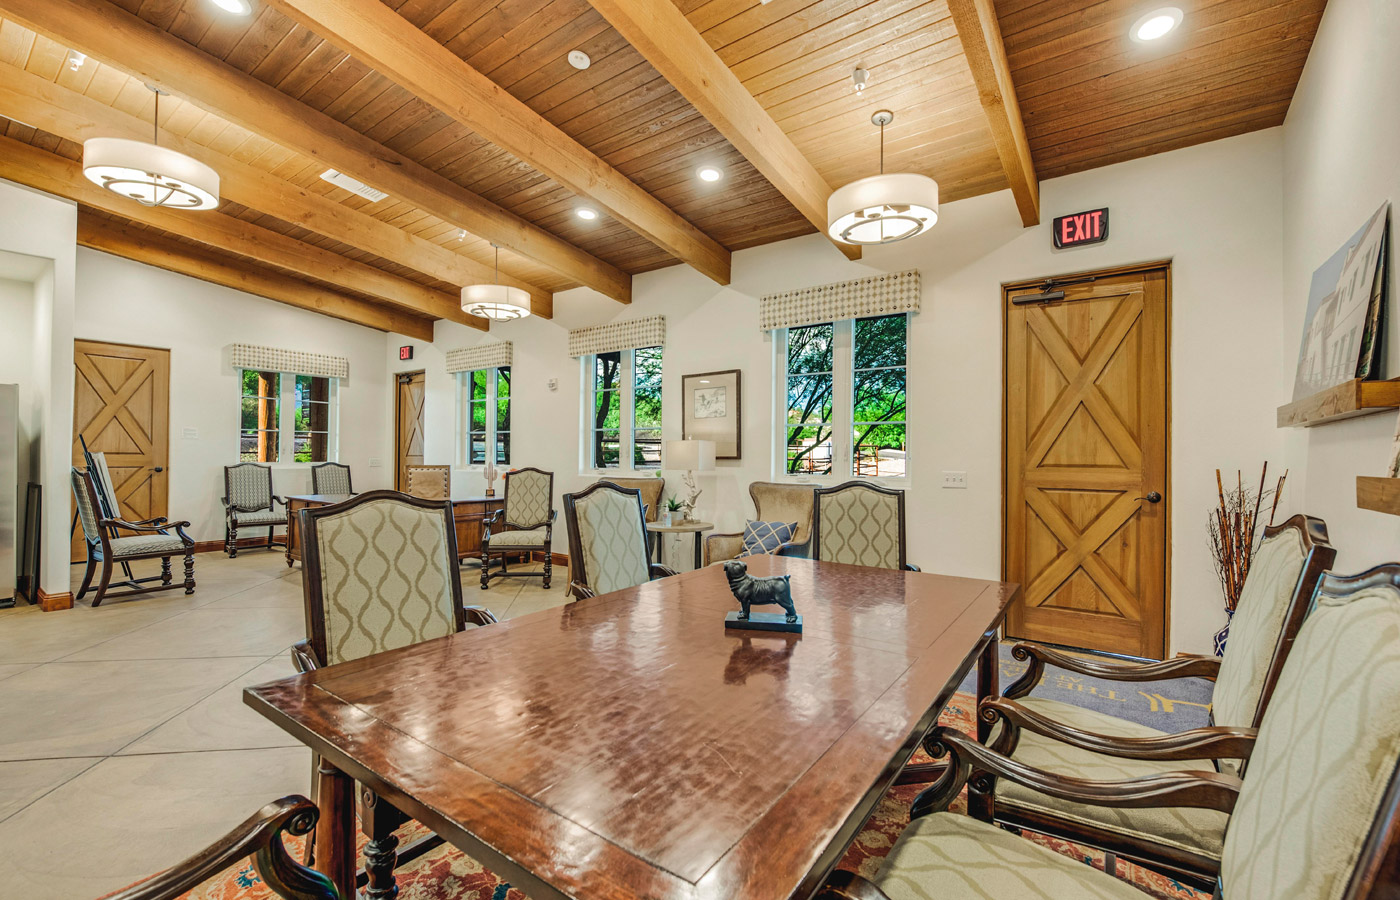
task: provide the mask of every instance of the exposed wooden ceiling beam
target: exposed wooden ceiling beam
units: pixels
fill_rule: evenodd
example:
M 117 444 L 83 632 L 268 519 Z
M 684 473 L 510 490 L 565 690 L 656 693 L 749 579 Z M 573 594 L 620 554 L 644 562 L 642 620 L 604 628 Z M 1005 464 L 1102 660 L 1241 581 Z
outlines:
M 447 319 L 486 331 L 484 320 L 461 311 L 460 299 L 256 225 L 216 212 L 193 212 L 147 207 L 94 185 L 83 176 L 80 164 L 9 138 L 0 138 L 0 176 L 42 191 L 185 237 L 203 244 L 383 300 L 411 314 Z
M 827 230 L 827 200 L 833 189 L 671 0 L 590 0 L 591 5 L 687 100 L 823 235 Z M 860 246 L 833 242 L 851 260 L 861 259 Z
M 355 56 L 428 103 L 580 196 L 593 200 L 615 218 L 718 283 L 730 283 L 729 251 L 510 93 L 506 91 L 392 9 L 379 2 L 347 3 L 342 0 L 267 0 L 271 6 Z
M 160 142 L 206 163 L 220 173 L 222 195 L 227 199 L 457 285 L 490 282 L 495 276 L 492 268 L 380 220 L 179 136 L 162 132 Z M 149 140 L 151 126 L 143 120 L 16 67 L 0 63 L 0 114 L 75 142 L 102 136 Z M 500 282 L 525 289 L 531 296 L 532 313 L 545 318 L 552 318 L 552 293 L 502 274 Z
M 144 81 L 155 84 L 234 124 L 352 176 L 472 233 L 535 260 L 618 301 L 630 303 L 631 279 L 626 273 L 318 111 L 104 0 L 3 0 L 5 15 L 61 44 L 94 57 Z
M 432 321 L 331 291 L 266 269 L 238 264 L 162 235 L 98 216 L 85 208 L 80 208 L 78 217 L 77 244 L 90 248 L 382 331 L 399 333 L 425 341 L 433 340 Z
M 992 133 L 997 152 L 1024 225 L 1028 227 L 1040 223 L 1040 211 L 1038 181 L 1016 94 L 993 0 L 948 0 L 949 9 Z

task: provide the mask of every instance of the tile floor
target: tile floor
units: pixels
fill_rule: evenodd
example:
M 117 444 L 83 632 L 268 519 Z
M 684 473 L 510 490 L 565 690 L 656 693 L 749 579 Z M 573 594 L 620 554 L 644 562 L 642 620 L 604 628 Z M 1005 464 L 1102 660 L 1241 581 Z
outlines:
M 310 753 L 242 705 L 241 688 L 295 674 L 286 649 L 304 636 L 300 568 L 288 570 L 281 552 L 250 550 L 231 561 L 219 553 L 201 553 L 196 560 L 197 591 L 189 597 L 178 591 L 109 602 L 94 611 L 85 604 L 70 611 L 42 613 L 29 606 L 0 613 L 0 814 L 0 896 L 44 900 L 97 898 L 174 863 L 214 840 L 271 799 L 309 789 Z M 535 578 L 497 581 L 481 592 L 474 563 L 462 569 L 465 602 L 487 606 L 503 619 L 563 604 L 566 573 L 557 569 L 549 592 Z M 75 567 L 73 589 L 77 589 L 82 567 Z

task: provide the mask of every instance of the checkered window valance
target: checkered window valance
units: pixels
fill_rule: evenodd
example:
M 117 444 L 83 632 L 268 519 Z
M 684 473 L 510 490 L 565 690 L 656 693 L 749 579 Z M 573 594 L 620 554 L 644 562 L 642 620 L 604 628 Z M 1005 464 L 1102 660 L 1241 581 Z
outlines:
M 513 365 L 513 342 L 501 341 L 465 348 L 461 348 L 448 351 L 446 355 L 446 367 L 448 374 Z
M 574 358 L 593 354 L 664 345 L 665 339 L 665 316 L 655 316 L 643 318 L 624 320 L 601 325 L 569 330 L 569 355 Z
M 348 378 L 349 362 L 347 358 L 315 353 L 288 350 L 244 344 L 233 344 L 231 356 L 233 368 L 338 378 Z
M 921 302 L 921 283 L 918 269 L 823 285 L 760 297 L 760 328 L 765 331 L 833 321 L 919 311 Z

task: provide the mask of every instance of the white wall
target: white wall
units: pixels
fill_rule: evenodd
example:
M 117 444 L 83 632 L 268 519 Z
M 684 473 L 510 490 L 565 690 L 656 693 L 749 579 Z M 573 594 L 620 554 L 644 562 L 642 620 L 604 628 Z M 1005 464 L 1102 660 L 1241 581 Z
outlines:
M 1289 401 L 1312 272 L 1347 240 L 1384 201 L 1400 202 L 1400 117 L 1396 113 L 1400 87 L 1400 61 L 1394 49 L 1400 41 L 1400 5 L 1390 0 L 1332 0 L 1327 7 L 1284 126 L 1283 235 L 1283 334 L 1270 396 L 1274 406 Z M 1394 414 L 1380 414 L 1307 429 L 1288 430 L 1288 461 L 1299 487 L 1291 494 L 1295 507 L 1325 519 L 1338 553 L 1336 569 L 1351 573 L 1398 557 L 1400 518 L 1355 508 L 1355 475 L 1384 475 L 1396 426 Z M 1396 269 L 1397 209 L 1392 209 L 1389 297 L 1385 377 L 1400 377 Z
M 1023 230 L 1008 191 L 945 205 L 931 235 L 866 252 L 863 262 L 848 262 L 821 237 L 812 236 L 734 253 L 732 285 L 720 287 L 684 265 L 635 276 L 632 305 L 622 307 L 583 288 L 556 296 L 554 322 L 531 319 L 494 326 L 490 337 L 440 323 L 433 352 L 421 347 L 412 368 L 437 368 L 446 349 L 502 338 L 514 341 L 515 463 L 552 469 L 560 493 L 587 485 L 596 475 L 579 471 L 579 367 L 567 354 L 563 328 L 620 318 L 666 314 L 665 438 L 680 436 L 680 375 L 729 368 L 743 369 L 744 458 L 703 477 L 699 515 L 735 531 L 751 513 L 747 483 L 772 477 L 772 364 L 770 339 L 758 330 L 757 297 L 767 293 L 913 267 L 922 270 L 925 304 L 910 333 L 910 559 L 928 570 L 981 577 L 999 576 L 1001 537 L 1001 282 L 1167 258 L 1173 260 L 1172 485 L 1164 490 L 1173 501 L 1172 651 L 1209 651 L 1209 636 L 1225 621 L 1206 546 L 1205 522 L 1215 497 L 1214 468 L 1256 470 L 1265 458 L 1277 464 L 1282 453 L 1272 405 L 1258 399 L 1272 391 L 1277 356 L 1281 257 L 1281 131 L 1273 129 L 1045 182 L 1042 186 L 1042 226 Z M 1112 207 L 1112 234 L 1106 244 L 1066 251 L 1053 251 L 1048 226 L 1053 216 L 1100 206 Z M 440 378 L 429 394 L 429 442 L 440 459 L 450 459 L 454 415 L 449 381 Z M 941 470 L 967 470 L 967 490 L 942 490 Z M 460 473 L 453 491 L 461 495 L 475 473 Z M 679 473 L 667 473 L 668 489 L 679 486 Z M 559 379 L 557 394 L 545 387 L 549 378 Z M 406 340 L 391 336 L 390 353 Z M 685 546 L 674 561 L 690 558 Z
M 18 384 L 18 474 L 16 527 L 22 531 L 27 504 L 26 485 L 31 479 L 32 454 L 38 454 L 38 443 L 34 415 L 33 323 L 35 285 L 33 281 L 22 281 L 0 278 L 0 361 L 0 384 Z M 6 593 L 0 588 L 0 597 Z
M 351 466 L 357 490 L 390 487 L 387 468 L 370 469 L 370 457 L 389 457 L 392 438 L 383 404 L 388 378 L 384 360 L 385 337 L 381 332 L 96 251 L 81 248 L 77 256 L 77 338 L 168 348 L 171 352 L 169 516 L 192 522 L 191 536 L 200 541 L 223 540 L 223 466 L 237 462 L 239 398 L 239 377 L 229 362 L 229 345 L 239 342 L 349 357 L 349 377 L 339 385 L 339 460 Z M 281 463 L 274 465 L 274 489 L 281 494 L 310 492 L 309 464 Z M 194 428 L 198 436 L 185 438 L 185 428 Z

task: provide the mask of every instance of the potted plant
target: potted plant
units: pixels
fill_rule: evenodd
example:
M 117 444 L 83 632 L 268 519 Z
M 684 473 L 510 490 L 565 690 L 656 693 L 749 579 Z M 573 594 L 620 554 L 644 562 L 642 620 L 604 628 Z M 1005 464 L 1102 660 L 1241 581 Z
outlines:
M 664 509 L 659 517 L 661 525 L 668 527 L 677 522 L 675 517 L 678 512 L 683 514 L 684 504 L 677 496 L 673 494 L 664 501 Z

